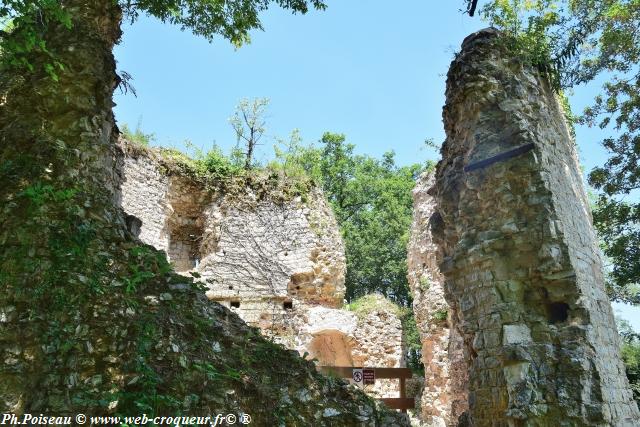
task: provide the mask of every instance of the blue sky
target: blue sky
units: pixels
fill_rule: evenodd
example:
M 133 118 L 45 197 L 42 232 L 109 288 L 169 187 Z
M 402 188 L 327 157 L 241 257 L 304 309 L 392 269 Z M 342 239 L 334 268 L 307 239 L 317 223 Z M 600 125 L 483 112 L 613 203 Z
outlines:
M 198 147 L 207 149 L 215 142 L 226 150 L 236 143 L 228 120 L 240 98 L 268 97 L 270 102 L 265 143 L 258 155 L 263 160 L 270 158 L 275 137 L 286 137 L 297 127 L 306 143 L 316 142 L 325 131 L 344 133 L 359 152 L 379 156 L 386 151 L 395 150 L 400 165 L 438 159 L 438 153 L 422 145 L 426 137 L 440 143 L 445 138 L 441 118 L 447 68 L 465 36 L 487 25 L 478 17 L 470 18 L 459 11 L 465 4 L 460 0 L 442 2 L 410 0 L 395 2 L 377 0 L 328 1 L 327 11 L 294 16 L 276 7 L 261 15 L 265 32 L 253 31 L 251 44 L 236 50 L 226 40 L 218 39 L 211 44 L 178 28 L 143 17 L 132 26 L 125 26 L 122 43 L 115 49 L 118 68 L 131 74 L 138 95 L 116 94 L 116 119 L 135 128 L 139 121 L 144 131 L 155 133 L 158 145 L 184 147 L 184 141 L 189 140 Z M 577 132 L 582 163 L 587 171 L 605 161 L 607 155 L 598 143 L 604 133 L 598 130 L 578 127 Z M 569 94 L 574 111 L 581 111 L 593 97 L 596 87 L 582 87 Z M 640 310 L 615 305 L 640 331 Z

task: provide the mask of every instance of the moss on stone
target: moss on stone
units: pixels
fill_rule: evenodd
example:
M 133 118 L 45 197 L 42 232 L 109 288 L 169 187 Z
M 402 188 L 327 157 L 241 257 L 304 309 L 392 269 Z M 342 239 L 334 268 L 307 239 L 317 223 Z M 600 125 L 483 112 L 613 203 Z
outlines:
M 290 175 L 280 168 L 268 167 L 246 170 L 235 166 L 216 170 L 209 168 L 207 164 L 205 155 L 194 158 L 175 148 L 151 147 L 133 143 L 121 138 L 119 144 L 124 153 L 128 156 L 136 158 L 142 155 L 158 165 L 159 169 L 167 176 L 179 176 L 190 179 L 199 187 L 209 191 L 222 193 L 228 198 L 233 197 L 246 200 L 249 193 L 253 193 L 257 201 L 268 200 L 284 203 L 299 197 L 305 203 L 311 200 L 310 194 L 316 187 L 312 179 L 299 174 Z
M 389 312 L 397 316 L 401 316 L 403 311 L 401 307 L 379 294 L 369 294 L 355 300 L 346 306 L 346 309 L 354 312 L 359 319 L 363 318 L 375 311 L 380 311 Z

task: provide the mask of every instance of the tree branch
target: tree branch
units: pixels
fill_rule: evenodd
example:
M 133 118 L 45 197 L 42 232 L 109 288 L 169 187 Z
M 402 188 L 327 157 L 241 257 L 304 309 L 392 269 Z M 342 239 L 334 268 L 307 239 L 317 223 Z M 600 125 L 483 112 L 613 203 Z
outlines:
M 477 7 L 478 0 L 468 0 L 468 5 L 467 12 L 469 15 L 469 16 L 473 17 Z

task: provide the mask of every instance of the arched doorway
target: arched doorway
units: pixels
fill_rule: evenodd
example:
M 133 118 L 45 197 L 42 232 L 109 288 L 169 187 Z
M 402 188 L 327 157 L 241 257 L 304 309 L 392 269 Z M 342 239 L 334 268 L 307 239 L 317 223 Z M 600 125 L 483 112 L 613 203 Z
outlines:
M 318 364 L 322 366 L 353 366 L 352 349 L 348 337 L 343 333 L 337 330 L 324 330 L 315 334 L 308 347 L 309 358 L 318 360 Z

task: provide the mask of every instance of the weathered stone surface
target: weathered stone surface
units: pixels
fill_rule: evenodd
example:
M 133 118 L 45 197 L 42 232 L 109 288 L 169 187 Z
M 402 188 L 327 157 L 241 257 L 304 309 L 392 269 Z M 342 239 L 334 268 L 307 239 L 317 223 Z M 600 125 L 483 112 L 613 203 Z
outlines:
M 640 415 L 631 394 L 619 354 L 619 342 L 610 305 L 603 287 L 602 266 L 575 149 L 555 95 L 544 76 L 503 52 L 496 31 L 486 30 L 468 36 L 450 68 L 447 85 L 447 102 L 443 113 L 447 138 L 437 170 L 435 197 L 442 224 L 434 235 L 442 250 L 440 269 L 444 277 L 446 300 L 455 307 L 469 360 L 469 418 L 475 426 L 533 425 L 576 426 L 631 426 L 640 424 Z M 519 154 L 479 167 L 467 167 L 522 146 Z
M 142 223 L 137 234 L 140 240 L 157 248 L 166 251 L 169 246 L 169 239 L 167 223 L 171 210 L 168 204 L 169 182 L 169 177 L 161 172 L 156 163 L 150 158 L 146 156 L 136 155 L 125 147 L 126 161 L 122 160 L 123 178 L 120 192 L 121 198 L 120 203 L 125 209 L 127 213 L 139 219 Z
M 414 312 L 422 343 L 422 359 L 425 369 L 425 380 L 420 405 L 420 417 L 427 426 L 456 426 L 459 418 L 468 409 L 467 396 L 467 365 L 462 338 L 457 328 L 457 305 L 448 305 L 444 293 L 444 278 L 440 272 L 441 251 L 433 239 L 432 228 L 436 229 L 442 224 L 437 213 L 435 200 L 430 193 L 434 190 L 435 172 L 425 172 L 419 178 L 413 191 L 414 205 L 414 212 L 408 249 L 408 277 L 413 299 Z
M 229 306 L 231 301 L 242 301 L 238 310 L 249 323 L 262 324 L 260 316 L 263 312 L 274 312 L 280 316 L 286 313 L 282 303 L 295 299 L 335 307 L 342 305 L 344 293 L 345 260 L 343 243 L 334 217 L 321 191 L 313 188 L 303 202 L 301 196 L 288 200 L 277 200 L 259 195 L 259 191 L 247 186 L 231 194 L 205 187 L 185 174 L 168 173 L 162 159 L 151 150 L 133 150 L 123 141 L 125 154 L 121 203 L 127 213 L 141 220 L 139 237 L 143 241 L 165 251 L 178 272 L 199 274 L 209 289 L 208 296 Z
M 275 199 L 261 189 L 242 184 L 231 193 L 205 186 L 170 165 L 153 150 L 135 149 L 125 141 L 121 141 L 124 157 L 123 162 L 122 205 L 126 213 L 140 221 L 139 236 L 142 241 L 165 251 L 178 272 L 187 275 L 195 274 L 207 289 L 206 296 L 228 307 L 250 325 L 259 327 L 263 334 L 288 347 L 317 360 L 319 365 L 404 367 L 401 323 L 398 315 L 385 309 L 392 303 L 378 297 L 379 308 L 362 315 L 339 309 L 343 304 L 345 267 L 344 247 L 335 218 L 321 191 L 313 188 L 304 198 Z M 381 380 L 370 391 L 377 396 L 398 397 L 398 380 Z
M 280 298 L 280 311 L 285 300 L 305 301 L 335 307 L 341 305 L 344 297 L 344 283 L 345 261 L 343 244 L 333 215 L 321 192 L 314 189 L 304 203 L 300 198 L 280 203 L 269 200 L 250 202 L 236 197 L 232 199 L 223 197 L 209 205 L 205 213 L 203 243 L 209 250 L 202 254 L 202 261 L 197 270 L 203 276 L 210 290 L 207 295 L 216 300 L 254 300 L 262 298 Z M 251 193 L 243 196 L 251 201 Z
M 308 353 L 308 358 L 317 359 L 319 365 L 328 366 L 383 367 L 405 367 L 404 354 L 402 348 L 402 325 L 398 315 L 385 308 L 391 303 L 380 296 L 371 296 L 379 301 L 378 308 L 364 313 L 358 313 L 351 311 L 320 306 L 300 305 L 291 314 L 290 320 L 291 330 L 289 335 L 283 334 L 276 338 L 286 346 L 297 349 L 301 354 Z M 385 380 L 376 380 L 375 386 L 367 386 L 366 391 L 378 397 L 398 397 L 399 389 L 398 380 Z

